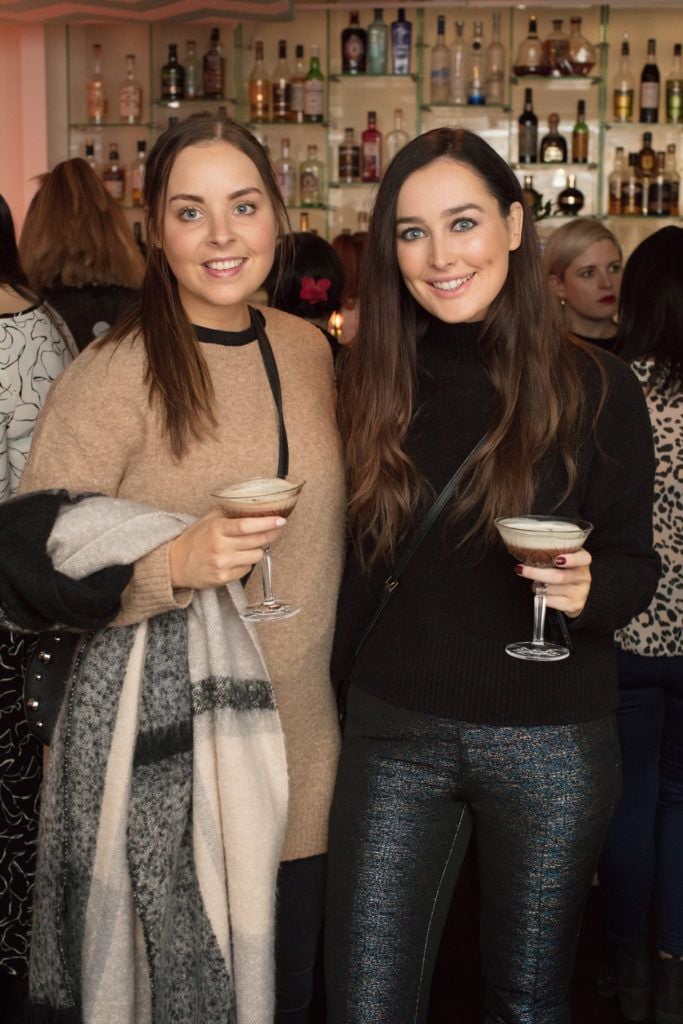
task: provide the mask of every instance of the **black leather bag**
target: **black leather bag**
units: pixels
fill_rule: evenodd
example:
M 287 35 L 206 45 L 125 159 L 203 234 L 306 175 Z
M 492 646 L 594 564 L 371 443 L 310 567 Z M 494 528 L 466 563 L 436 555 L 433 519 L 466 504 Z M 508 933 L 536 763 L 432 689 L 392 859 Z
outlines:
M 23 689 L 25 712 L 30 729 L 42 743 L 49 745 L 72 673 L 76 670 L 94 632 L 82 633 L 65 630 L 54 630 L 40 634 L 25 673 Z

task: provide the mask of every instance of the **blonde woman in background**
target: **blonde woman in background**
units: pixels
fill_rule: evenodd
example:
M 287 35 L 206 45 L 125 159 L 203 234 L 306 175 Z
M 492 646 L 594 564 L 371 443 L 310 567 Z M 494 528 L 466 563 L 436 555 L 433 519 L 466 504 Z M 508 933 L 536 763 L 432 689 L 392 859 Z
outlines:
M 618 240 L 601 222 L 585 219 L 578 219 L 564 225 L 556 230 L 549 238 L 544 249 L 543 264 L 552 291 L 562 306 L 567 327 L 574 336 L 611 351 L 617 331 L 615 319 L 619 300 L 622 272 L 622 252 Z

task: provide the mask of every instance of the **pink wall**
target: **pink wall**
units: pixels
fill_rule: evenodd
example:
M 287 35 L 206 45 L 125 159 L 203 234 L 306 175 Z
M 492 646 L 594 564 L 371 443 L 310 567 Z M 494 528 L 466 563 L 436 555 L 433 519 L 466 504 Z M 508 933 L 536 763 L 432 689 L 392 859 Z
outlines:
M 33 177 L 47 170 L 47 102 L 45 82 L 45 48 L 43 27 L 39 25 L 18 25 L 0 23 L 0 137 L 3 141 L 3 154 L 0 163 L 0 190 L 11 207 L 18 231 L 36 186 Z

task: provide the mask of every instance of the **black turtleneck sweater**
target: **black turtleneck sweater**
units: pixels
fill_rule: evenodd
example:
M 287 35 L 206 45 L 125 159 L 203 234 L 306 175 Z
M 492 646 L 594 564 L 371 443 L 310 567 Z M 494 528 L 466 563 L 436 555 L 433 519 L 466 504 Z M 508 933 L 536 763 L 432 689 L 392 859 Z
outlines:
M 612 633 L 648 605 L 658 580 L 659 560 L 651 545 L 654 461 L 650 423 L 640 386 L 628 367 L 610 355 L 598 353 L 607 377 L 609 392 L 595 432 L 580 429 L 579 476 L 573 491 L 558 508 L 555 504 L 566 483 L 559 456 L 550 453 L 539 470 L 536 502 L 530 512 L 584 518 L 595 526 L 586 546 L 593 556 L 591 592 L 581 616 L 567 622 L 575 653 L 564 661 L 543 665 L 513 659 L 504 652 L 508 642 L 531 639 L 533 602 L 530 583 L 514 574 L 514 561 L 499 540 L 455 548 L 445 513 L 415 554 L 391 600 L 358 657 L 350 677 L 353 684 L 407 708 L 457 720 L 498 725 L 549 725 L 591 720 L 607 714 L 616 704 L 616 685 Z M 406 441 L 406 449 L 437 494 L 482 435 L 490 428 L 495 396 L 478 351 L 479 325 L 448 325 L 432 319 L 427 335 L 420 343 L 417 411 Z M 360 636 L 371 617 L 388 565 L 377 565 L 365 576 L 350 552 L 340 596 L 332 679 L 343 679 Z M 587 354 L 576 347 L 575 355 L 586 383 L 590 406 L 597 407 L 600 384 L 599 371 Z M 561 640 L 559 616 L 551 610 L 546 623 L 546 636 Z

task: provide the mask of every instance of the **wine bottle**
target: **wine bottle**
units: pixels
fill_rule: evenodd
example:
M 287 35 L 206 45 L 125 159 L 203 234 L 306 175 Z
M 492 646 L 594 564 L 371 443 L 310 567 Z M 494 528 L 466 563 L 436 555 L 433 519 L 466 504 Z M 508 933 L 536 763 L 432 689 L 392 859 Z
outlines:
M 630 69 L 630 47 L 628 33 L 624 33 L 620 57 L 619 67 L 613 82 L 613 117 L 615 122 L 622 123 L 630 123 L 633 119 L 635 81 Z
M 572 162 L 577 163 L 587 163 L 588 157 L 589 130 L 585 120 L 585 100 L 581 99 L 577 101 L 577 119 L 572 132 Z
M 665 102 L 666 106 L 666 122 L 670 124 L 683 124 L 683 72 L 681 66 L 681 58 L 682 48 L 680 43 L 676 43 L 674 47 L 672 68 L 666 80 Z
M 391 58 L 393 74 L 410 74 L 412 34 L 412 24 L 405 17 L 405 9 L 399 8 L 397 20 L 391 23 Z
M 658 118 L 660 75 L 656 60 L 656 39 L 650 38 L 647 45 L 647 59 L 641 74 L 640 87 L 640 123 L 658 123 Z
M 518 120 L 519 150 L 519 163 L 535 163 L 537 158 L 538 134 L 538 119 L 533 110 L 532 88 L 525 88 L 524 108 Z

